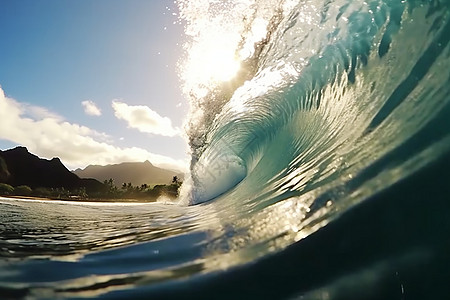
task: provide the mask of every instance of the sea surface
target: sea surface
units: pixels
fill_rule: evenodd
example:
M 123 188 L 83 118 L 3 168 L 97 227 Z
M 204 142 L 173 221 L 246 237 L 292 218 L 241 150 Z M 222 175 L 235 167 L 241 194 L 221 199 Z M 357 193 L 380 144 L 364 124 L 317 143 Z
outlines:
M 66 202 L 0 198 L 0 299 L 42 299 L 94 297 L 104 299 L 276 299 L 329 300 L 450 299 L 450 1 L 385 1 L 314 0 L 292 1 L 241 0 L 230 1 L 177 1 L 180 19 L 185 27 L 185 56 L 180 58 L 179 69 L 183 90 L 192 105 L 186 125 L 192 153 L 191 169 L 177 203 L 162 201 L 146 204 Z

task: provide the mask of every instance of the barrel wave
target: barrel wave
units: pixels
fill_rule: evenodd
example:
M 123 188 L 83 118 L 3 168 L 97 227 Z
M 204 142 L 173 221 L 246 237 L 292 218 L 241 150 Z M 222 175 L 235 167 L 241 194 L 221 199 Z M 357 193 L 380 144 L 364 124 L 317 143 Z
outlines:
M 149 299 L 374 299 L 446 299 L 450 296 L 449 221 L 450 203 L 450 5 L 449 1 L 393 0 L 352 1 L 348 0 L 262 1 L 177 1 L 187 40 L 185 56 L 180 60 L 179 70 L 184 92 L 192 107 L 186 126 L 192 157 L 189 177 L 183 185 L 180 205 L 160 203 L 138 206 L 112 206 L 103 211 L 79 204 L 65 205 L 73 221 L 43 239 L 41 234 L 7 222 L 0 252 L 9 259 L 2 263 L 6 271 L 0 273 L 0 292 L 13 298 L 87 297 Z M 13 202 L 2 198 L 2 220 L 13 220 L 16 215 L 26 215 L 30 204 L 43 215 L 52 215 L 48 203 Z M 44 281 L 27 281 L 40 266 L 51 266 Z M 88 233 L 86 215 L 95 214 L 97 226 Z M 44 229 L 44 221 L 33 214 L 31 224 Z M 56 239 L 68 240 L 69 247 L 52 247 Z M 56 269 L 69 264 L 75 271 L 63 274 Z M 34 248 L 31 254 L 23 248 L 31 243 Z
M 430 128 L 431 124 L 445 117 L 448 98 L 448 39 L 447 4 L 438 2 L 358 1 L 354 2 L 338 1 L 287 3 L 269 3 L 256 2 L 244 8 L 244 3 L 234 4 L 235 8 L 225 12 L 213 9 L 207 17 L 214 31 L 219 25 L 214 22 L 231 22 L 233 26 L 224 30 L 236 31 L 239 37 L 231 54 L 240 61 L 242 70 L 228 83 L 213 81 L 202 86 L 205 91 L 199 96 L 191 91 L 196 114 L 192 115 L 190 138 L 194 156 L 192 163 L 192 203 L 198 203 L 210 200 L 231 189 L 232 198 L 242 198 L 260 204 L 267 200 L 303 195 L 337 185 L 348 185 L 349 179 L 353 190 L 361 188 L 370 193 L 386 187 L 439 157 L 444 152 L 446 133 L 441 134 Z M 267 7 L 273 7 L 260 40 L 255 39 L 251 30 L 259 22 L 258 8 L 267 14 Z M 254 41 L 253 57 L 239 56 L 246 44 L 246 38 Z M 247 19 L 235 13 L 235 9 L 254 12 Z M 196 82 L 188 87 L 194 89 L 206 82 Z M 192 48 L 203 46 L 201 38 Z M 232 165 L 241 160 L 239 171 Z M 329 200 L 341 202 L 342 198 Z

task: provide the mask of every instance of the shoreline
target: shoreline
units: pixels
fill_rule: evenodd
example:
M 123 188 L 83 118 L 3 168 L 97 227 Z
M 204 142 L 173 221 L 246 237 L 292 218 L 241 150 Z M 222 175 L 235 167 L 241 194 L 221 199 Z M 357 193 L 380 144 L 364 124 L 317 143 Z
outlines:
M 4 195 L 0 195 L 0 199 L 2 198 L 12 200 L 17 200 L 40 201 L 57 201 L 77 203 L 135 203 L 139 204 L 139 203 L 143 204 L 148 203 L 156 203 L 157 199 L 152 200 L 136 199 L 128 199 L 124 198 L 118 199 L 98 199 L 100 198 L 92 199 L 68 199 L 54 198 L 50 198 L 30 196 Z

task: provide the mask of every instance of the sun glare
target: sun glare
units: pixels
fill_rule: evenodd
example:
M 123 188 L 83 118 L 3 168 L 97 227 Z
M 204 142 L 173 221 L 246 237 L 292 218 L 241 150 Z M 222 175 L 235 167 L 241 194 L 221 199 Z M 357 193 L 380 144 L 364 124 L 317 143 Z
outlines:
M 211 45 L 209 48 L 199 52 L 192 60 L 188 70 L 189 77 L 205 84 L 209 82 L 217 83 L 227 81 L 233 78 L 236 74 L 240 67 L 240 62 L 235 58 L 234 49 L 229 49 L 218 47 Z
M 200 42 L 196 43 L 194 47 L 190 49 L 190 57 L 184 69 L 184 78 L 190 87 L 191 86 L 196 94 L 203 94 L 204 88 L 208 89 L 212 88 L 218 84 L 231 80 L 237 73 L 241 66 L 239 59 L 236 55 L 236 45 L 233 38 L 229 39 L 220 34 L 211 39 L 205 39 Z
M 211 53 L 205 60 L 204 68 L 207 73 L 210 74 L 211 78 L 216 81 L 228 81 L 234 77 L 238 71 L 240 67 L 240 62 L 236 58 L 225 51 L 219 51 L 221 50 Z

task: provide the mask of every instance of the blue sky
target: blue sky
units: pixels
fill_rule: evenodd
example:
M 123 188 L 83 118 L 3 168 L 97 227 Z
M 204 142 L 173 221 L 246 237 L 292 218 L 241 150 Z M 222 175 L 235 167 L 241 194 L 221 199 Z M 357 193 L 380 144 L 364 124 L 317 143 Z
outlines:
M 105 164 L 123 161 L 142 161 L 148 159 L 159 166 L 172 166 L 188 162 L 186 141 L 181 137 L 182 125 L 188 111 L 188 105 L 181 94 L 176 65 L 182 57 L 183 27 L 177 20 L 177 10 L 173 1 L 125 0 L 62 0 L 2 0 L 0 6 L 0 150 L 22 144 L 38 156 L 49 158 L 57 156 L 70 168 L 84 167 L 88 164 Z

